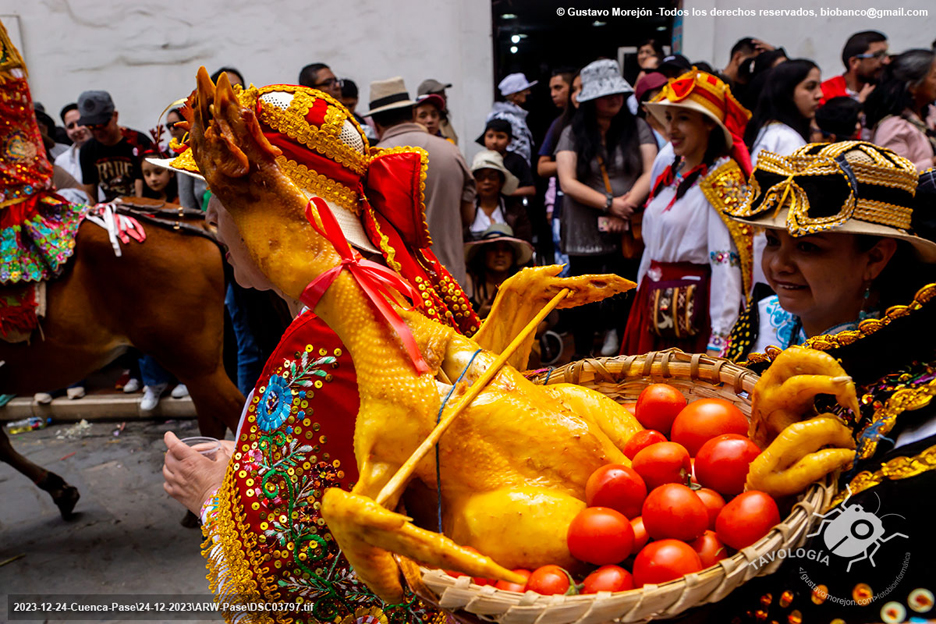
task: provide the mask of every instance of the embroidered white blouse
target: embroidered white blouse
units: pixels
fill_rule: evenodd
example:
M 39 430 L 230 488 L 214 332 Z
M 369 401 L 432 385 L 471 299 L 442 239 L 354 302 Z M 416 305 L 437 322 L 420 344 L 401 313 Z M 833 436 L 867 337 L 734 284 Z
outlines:
M 739 314 L 743 298 L 743 285 L 739 254 L 726 225 L 705 196 L 697 181 L 681 198 L 669 206 L 675 195 L 678 182 L 674 181 L 671 185 L 661 188 L 646 208 L 643 219 L 643 236 L 645 247 L 638 273 L 638 283 L 642 284 L 652 261 L 667 263 L 687 262 L 700 265 L 708 264 L 711 268 L 711 280 L 709 310 L 711 321 L 711 330 L 707 348 L 721 350 L 725 347 L 726 339 Z M 729 158 L 721 157 L 708 171 L 713 172 Z

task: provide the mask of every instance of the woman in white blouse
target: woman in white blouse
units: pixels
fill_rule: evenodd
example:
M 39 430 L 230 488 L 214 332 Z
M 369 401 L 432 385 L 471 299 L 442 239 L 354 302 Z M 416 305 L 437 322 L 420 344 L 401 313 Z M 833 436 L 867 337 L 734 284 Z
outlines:
M 750 230 L 727 218 L 725 205 L 738 201 L 751 168 L 748 153 L 740 137 L 750 113 L 735 100 L 725 82 L 712 75 L 694 70 L 668 83 L 655 101 L 646 105 L 652 114 L 666 124 L 675 157 L 656 181 L 643 219 L 643 236 L 646 246 L 639 269 L 637 297 L 629 316 L 621 353 L 634 354 L 675 346 L 687 352 L 721 353 L 742 305 L 743 294 L 750 271 Z
M 759 153 L 766 151 L 786 157 L 809 142 L 810 122 L 814 119 L 822 97 L 820 69 L 811 60 L 795 59 L 783 62 L 771 69 L 755 110 L 745 132 L 745 141 L 750 149 L 752 165 L 756 166 Z M 759 233 L 753 238 L 754 259 L 752 284 L 766 283 L 761 264 L 763 251 L 766 245 L 765 234 Z

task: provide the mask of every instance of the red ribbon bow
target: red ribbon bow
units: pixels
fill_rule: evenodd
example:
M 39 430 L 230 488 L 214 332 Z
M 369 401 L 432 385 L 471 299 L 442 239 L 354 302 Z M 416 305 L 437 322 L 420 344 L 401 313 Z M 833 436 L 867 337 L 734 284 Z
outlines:
M 419 374 L 430 372 L 428 365 L 422 356 L 411 332 L 391 303 L 393 290 L 410 299 L 417 308 L 423 303 L 419 291 L 385 266 L 366 259 L 352 249 L 330 209 L 322 198 L 312 196 L 306 208 L 306 217 L 315 230 L 329 241 L 341 257 L 341 263 L 318 276 L 303 291 L 300 300 L 311 309 L 315 308 L 321 298 L 343 269 L 347 267 L 354 278 L 381 315 L 395 331 Z M 312 209 L 313 201 L 322 221 L 324 230 L 317 225 Z

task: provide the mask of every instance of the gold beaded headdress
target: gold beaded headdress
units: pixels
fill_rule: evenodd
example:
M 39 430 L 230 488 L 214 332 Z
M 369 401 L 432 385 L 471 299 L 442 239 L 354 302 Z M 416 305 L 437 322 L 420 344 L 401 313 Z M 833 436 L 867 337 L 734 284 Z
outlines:
M 784 157 L 768 152 L 761 152 L 742 201 L 729 211 L 732 216 L 753 225 L 774 229 L 785 229 L 794 237 L 827 232 L 875 235 L 906 240 L 912 244 L 925 261 L 936 261 L 936 244 L 914 234 L 911 224 L 918 174 L 913 164 L 891 150 L 862 141 L 848 141 L 830 144 L 809 144 Z

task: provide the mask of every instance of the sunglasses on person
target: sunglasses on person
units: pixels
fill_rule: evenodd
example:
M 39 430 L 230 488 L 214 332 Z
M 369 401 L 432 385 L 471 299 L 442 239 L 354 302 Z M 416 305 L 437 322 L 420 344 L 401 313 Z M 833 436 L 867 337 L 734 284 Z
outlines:
M 331 87 L 336 85 L 340 85 L 340 80 L 334 77 L 326 80 L 322 82 L 314 84 L 312 88 Z
M 168 130 L 172 130 L 178 125 L 184 122 L 180 121 L 176 121 L 178 122 L 166 122 L 166 126 Z
M 865 59 L 870 59 L 872 58 L 879 59 L 883 58 L 888 55 L 888 50 L 884 49 L 873 53 L 868 53 L 858 54 L 854 56 L 854 58 Z
M 77 122 L 78 121 L 75 121 L 71 122 L 66 125 L 66 129 L 71 130 L 82 125 Z

